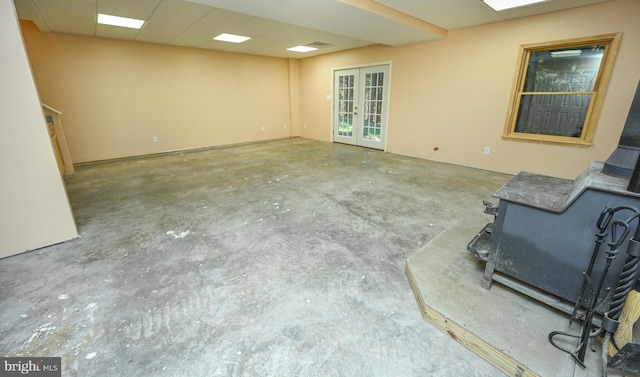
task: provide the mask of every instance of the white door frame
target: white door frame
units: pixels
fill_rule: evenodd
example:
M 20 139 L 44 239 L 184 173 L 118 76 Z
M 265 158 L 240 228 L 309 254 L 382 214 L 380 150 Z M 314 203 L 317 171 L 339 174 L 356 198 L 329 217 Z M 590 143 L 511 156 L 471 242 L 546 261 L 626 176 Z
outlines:
M 337 92 L 335 76 L 336 76 L 336 71 L 342 71 L 354 69 L 363 69 L 380 66 L 387 66 L 387 71 L 386 86 L 383 101 L 384 110 L 382 116 L 383 116 L 384 128 L 383 130 L 384 134 L 382 150 L 386 152 L 389 132 L 389 104 L 391 91 L 392 61 L 387 61 L 385 62 L 381 62 L 362 65 L 358 65 L 332 68 L 332 73 L 331 78 L 332 82 L 331 111 L 331 117 L 330 138 L 331 142 L 336 142 L 334 135 L 335 135 L 335 101 L 337 100 L 336 95 Z

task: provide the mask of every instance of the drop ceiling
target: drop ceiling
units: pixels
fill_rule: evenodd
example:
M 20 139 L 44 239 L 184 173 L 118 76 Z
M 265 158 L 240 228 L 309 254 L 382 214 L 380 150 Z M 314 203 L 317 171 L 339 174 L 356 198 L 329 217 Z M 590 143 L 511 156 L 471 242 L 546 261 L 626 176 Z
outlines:
M 19 18 L 33 21 L 42 32 L 62 33 L 154 43 L 286 58 L 301 58 L 377 44 L 396 46 L 446 38 L 448 30 L 457 29 L 583 6 L 611 0 L 551 0 L 533 5 L 500 12 L 496 12 L 478 0 L 91 0 L 14 0 Z M 141 30 L 95 24 L 99 13 L 146 20 Z M 212 40 L 219 33 L 229 33 L 252 37 L 249 41 L 238 44 Z M 294 46 L 312 44 L 321 45 L 318 50 L 308 53 L 291 52 L 285 49 Z

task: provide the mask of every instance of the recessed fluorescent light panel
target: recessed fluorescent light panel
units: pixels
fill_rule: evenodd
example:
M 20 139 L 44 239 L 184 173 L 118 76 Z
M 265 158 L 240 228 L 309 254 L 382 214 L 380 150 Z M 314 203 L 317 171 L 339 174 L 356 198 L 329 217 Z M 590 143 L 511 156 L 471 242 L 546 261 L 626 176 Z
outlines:
M 545 2 L 549 0 L 483 0 L 487 5 L 496 11 L 500 11 L 508 9 L 520 7 L 542 2 Z
M 581 50 L 564 50 L 560 51 L 550 51 L 550 55 L 555 58 L 556 57 L 570 57 L 579 56 L 583 53 L 582 52 Z
M 250 39 L 252 38 L 244 36 L 223 33 L 213 38 L 214 40 L 228 42 L 237 43 L 241 43 Z
M 100 24 L 122 27 L 137 29 L 141 28 L 145 21 L 137 19 L 116 16 L 104 14 L 99 13 L 97 21 Z
M 296 46 L 287 49 L 288 51 L 299 52 L 303 52 L 301 53 L 307 52 L 314 51 L 318 49 L 314 47 L 302 46 Z

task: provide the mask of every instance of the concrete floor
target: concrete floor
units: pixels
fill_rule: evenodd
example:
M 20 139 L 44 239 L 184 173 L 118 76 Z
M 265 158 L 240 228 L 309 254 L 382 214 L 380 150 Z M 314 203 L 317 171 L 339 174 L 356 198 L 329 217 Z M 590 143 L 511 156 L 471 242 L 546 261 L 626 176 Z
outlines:
M 66 178 L 67 189 L 82 238 L 0 260 L 0 356 L 62 356 L 64 377 L 205 376 L 503 376 L 501 372 L 423 320 L 404 270 L 406 258 L 470 214 L 482 216 L 483 204 L 511 176 L 390 154 L 356 147 L 301 139 L 292 139 L 90 164 L 77 166 L 77 174 Z

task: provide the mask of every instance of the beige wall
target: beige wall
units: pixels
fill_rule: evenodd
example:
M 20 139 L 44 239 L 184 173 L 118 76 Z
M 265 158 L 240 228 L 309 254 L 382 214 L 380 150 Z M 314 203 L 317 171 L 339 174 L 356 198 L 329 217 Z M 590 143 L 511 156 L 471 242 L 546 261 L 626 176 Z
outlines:
M 0 74 L 2 78 L 0 88 L 0 111 L 2 115 L 0 145 L 0 174 L 2 182 L 0 188 L 0 258 L 75 238 L 77 234 L 74 221 L 61 177 L 59 173 L 37 92 L 29 65 L 12 1 L 0 1 Z
M 288 59 L 289 63 L 289 95 L 290 123 L 290 137 L 300 137 L 300 95 L 299 88 L 300 90 L 299 75 L 299 60 L 295 59 Z
M 387 148 L 389 152 L 508 173 L 527 171 L 574 179 L 592 160 L 605 160 L 616 146 L 640 75 L 640 0 L 613 0 L 605 3 L 548 14 L 451 31 L 446 39 L 399 47 L 375 46 L 296 61 L 150 44 L 39 32 L 32 23 L 23 23 L 23 30 L 42 100 L 63 112 L 67 139 L 74 162 L 80 162 L 154 153 L 171 150 L 297 136 L 329 141 L 331 137 L 331 102 L 333 69 L 390 62 L 392 79 Z M 520 45 L 603 34 L 623 32 L 621 45 L 592 146 L 587 148 L 502 140 L 502 133 Z M 492 148 L 489 156 L 482 154 L 485 147 Z M 160 139 L 158 143 L 151 142 L 154 135 Z
M 592 161 L 606 159 L 616 147 L 640 76 L 640 0 L 616 0 L 608 2 L 549 14 L 451 31 L 446 39 L 394 48 L 377 46 L 305 59 L 300 61 L 301 109 L 302 136 L 322 140 L 330 140 L 331 104 L 325 97 L 332 92 L 332 69 L 390 61 L 392 69 L 387 148 L 389 152 L 508 173 L 527 171 L 573 179 Z M 623 32 L 621 45 L 592 146 L 586 148 L 502 140 L 502 133 L 520 45 L 603 34 Z M 483 154 L 484 146 L 492 148 L 489 156 Z
M 291 133 L 289 99 L 289 62 L 285 59 L 263 57 L 118 40 L 39 32 L 32 22 L 22 22 L 22 28 L 42 101 L 63 112 L 66 136 L 74 163 L 156 153 L 173 150 L 289 137 Z M 157 144 L 151 140 L 155 135 L 158 139 Z

